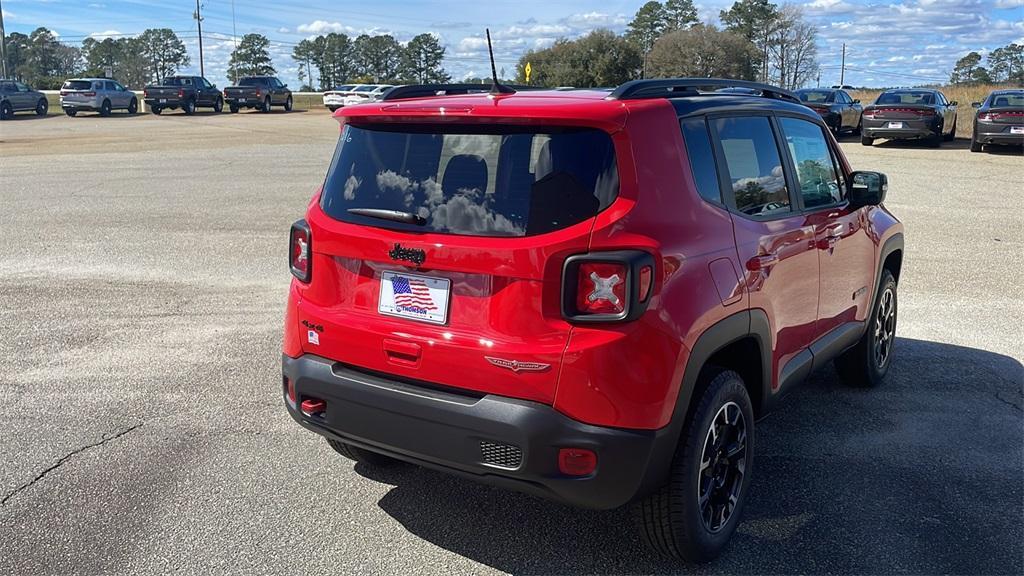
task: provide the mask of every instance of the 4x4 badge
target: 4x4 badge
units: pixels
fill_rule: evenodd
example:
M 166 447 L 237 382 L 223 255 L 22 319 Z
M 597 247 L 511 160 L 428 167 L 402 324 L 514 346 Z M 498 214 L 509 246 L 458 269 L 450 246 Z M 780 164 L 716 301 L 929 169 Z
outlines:
M 425 251 L 417 249 L 403 248 L 400 243 L 395 243 L 394 248 L 387 253 L 395 261 L 403 260 L 411 262 L 418 266 L 424 264 L 426 257 Z
M 543 371 L 550 368 L 550 364 L 534 362 L 522 362 L 515 360 L 509 360 L 500 358 L 485 356 L 485 359 L 493 365 L 503 368 L 509 369 L 517 373 L 521 371 Z

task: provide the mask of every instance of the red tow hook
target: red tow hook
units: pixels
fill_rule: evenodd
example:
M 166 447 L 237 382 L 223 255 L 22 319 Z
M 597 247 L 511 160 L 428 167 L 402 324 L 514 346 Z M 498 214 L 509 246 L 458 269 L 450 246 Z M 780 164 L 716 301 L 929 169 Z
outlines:
M 306 399 L 301 402 L 300 409 L 305 415 L 312 416 L 326 411 L 326 401 L 319 399 Z

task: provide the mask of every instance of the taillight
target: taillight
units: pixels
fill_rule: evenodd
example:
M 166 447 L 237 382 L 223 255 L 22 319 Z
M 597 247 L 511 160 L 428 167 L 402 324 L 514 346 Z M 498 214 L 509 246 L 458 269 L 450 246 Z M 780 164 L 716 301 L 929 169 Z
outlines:
M 568 320 L 576 322 L 613 322 L 634 320 L 644 312 L 652 294 L 654 281 L 654 259 L 650 254 L 639 251 L 617 251 L 613 252 L 602 252 L 573 256 L 567 259 L 563 271 L 562 306 L 563 316 Z
M 308 225 L 303 219 L 292 225 L 290 232 L 289 249 L 289 264 L 291 272 L 298 280 L 305 283 L 309 283 L 311 279 L 311 234 Z
M 96 95 L 97 94 L 93 91 L 89 91 L 91 92 L 86 92 L 82 93 L 83 96 L 90 97 L 95 97 Z
M 255 95 L 257 98 L 261 96 L 262 93 L 261 92 L 258 88 L 255 93 Z
M 228 91 L 225 89 L 223 92 L 223 95 L 226 99 L 228 96 Z
M 60 96 L 65 96 L 69 94 L 69 92 L 65 90 L 61 90 L 60 92 Z
M 148 89 L 144 89 L 144 98 L 148 98 L 149 96 L 149 94 Z
M 998 116 L 997 114 L 989 113 L 982 113 L 984 114 L 979 114 L 978 119 L 980 121 L 991 121 L 995 120 Z
M 184 97 L 184 91 L 183 89 L 179 89 L 178 93 L 178 97 L 179 99 L 183 99 Z

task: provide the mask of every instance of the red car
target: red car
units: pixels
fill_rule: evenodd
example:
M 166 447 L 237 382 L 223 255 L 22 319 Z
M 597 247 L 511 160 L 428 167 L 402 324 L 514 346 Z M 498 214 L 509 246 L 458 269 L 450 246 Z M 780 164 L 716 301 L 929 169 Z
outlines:
M 289 414 L 348 458 L 374 465 L 401 460 L 581 507 L 607 509 L 634 504 L 642 533 L 657 551 L 695 562 L 718 556 L 738 524 L 751 478 L 755 421 L 775 407 L 785 392 L 831 360 L 852 385 L 878 386 L 891 366 L 903 245 L 902 224 L 882 205 L 888 182 L 880 172 L 853 172 L 822 119 L 786 90 L 724 79 L 635 80 L 610 91 L 528 91 L 473 94 L 464 86 L 397 87 L 377 103 L 340 109 L 341 136 L 324 184 L 290 232 L 290 286 L 283 342 L 283 395 Z

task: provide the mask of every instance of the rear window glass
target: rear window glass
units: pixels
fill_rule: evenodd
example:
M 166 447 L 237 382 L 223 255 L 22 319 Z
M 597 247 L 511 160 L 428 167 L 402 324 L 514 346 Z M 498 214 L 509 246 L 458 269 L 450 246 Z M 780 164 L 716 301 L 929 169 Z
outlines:
M 1024 107 L 1024 92 L 1020 93 L 1015 93 L 993 94 L 991 107 Z
M 191 78 L 175 77 L 170 77 L 165 79 L 162 85 L 169 86 L 190 86 L 193 84 Z
M 430 232 L 485 236 L 524 236 L 549 232 L 584 221 L 610 205 L 618 193 L 618 175 L 612 139 L 604 132 L 592 129 L 546 129 L 537 131 L 509 126 L 467 127 L 361 127 L 346 125 L 325 182 L 321 205 L 328 215 L 342 221 L 414 232 Z M 423 225 L 397 222 L 348 212 L 357 208 L 399 211 L 422 218 Z
M 828 91 L 803 91 L 798 93 L 800 100 L 804 102 L 819 103 L 824 103 L 832 101 L 831 95 L 832 93 Z
M 936 99 L 934 93 L 928 92 L 920 92 L 903 91 L 899 92 L 886 92 L 881 94 L 877 99 L 876 104 L 903 104 L 932 105 L 936 103 Z
M 239 83 L 240 86 L 261 86 L 264 84 L 264 80 L 260 78 L 242 78 Z
M 88 90 L 92 89 L 92 81 L 72 80 L 64 83 L 63 89 L 70 90 Z

